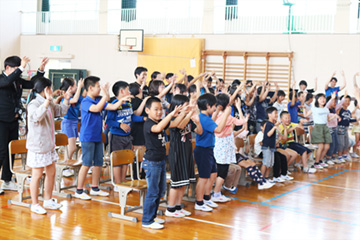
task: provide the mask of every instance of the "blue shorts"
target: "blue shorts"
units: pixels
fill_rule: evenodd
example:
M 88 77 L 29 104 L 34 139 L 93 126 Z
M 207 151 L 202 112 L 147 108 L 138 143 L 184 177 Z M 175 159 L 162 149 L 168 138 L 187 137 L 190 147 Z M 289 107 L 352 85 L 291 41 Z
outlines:
M 216 173 L 217 171 L 217 166 L 213 150 L 212 148 L 206 148 L 198 146 L 196 146 L 194 150 L 194 155 L 196 164 L 197 164 L 200 179 L 201 178 L 210 178 L 211 173 Z
M 67 135 L 68 138 L 76 137 L 77 139 L 78 135 L 78 120 L 76 119 L 68 119 L 64 118 L 61 123 L 61 129 L 63 133 Z
M 101 142 L 81 142 L 81 145 L 83 154 L 82 161 L 83 161 L 82 165 L 87 166 L 103 166 L 103 143 Z

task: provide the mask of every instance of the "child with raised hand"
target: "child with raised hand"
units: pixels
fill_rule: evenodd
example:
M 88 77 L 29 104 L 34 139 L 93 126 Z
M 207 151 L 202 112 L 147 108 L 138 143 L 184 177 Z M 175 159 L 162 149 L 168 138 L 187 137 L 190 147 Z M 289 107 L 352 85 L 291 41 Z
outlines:
M 341 71 L 341 74 L 344 80 L 344 84 L 340 87 L 336 86 L 336 85 L 338 81 L 336 77 L 335 78 L 336 72 L 336 70 L 332 75 L 329 81 L 326 83 L 325 88 L 325 93 L 326 97 L 330 96 L 334 91 L 337 97 L 338 96 L 338 92 L 342 91 L 346 86 L 346 80 L 345 76 L 344 71 Z
M 319 168 L 328 167 L 328 165 L 322 161 L 326 154 L 329 149 L 332 138 L 328 127 L 327 126 L 328 121 L 332 120 L 332 119 L 336 118 L 336 115 L 330 116 L 330 112 L 328 108 L 325 107 L 326 103 L 326 99 L 325 94 L 320 93 L 315 96 L 315 106 L 310 111 L 305 113 L 305 117 L 306 117 L 312 114 L 314 123 L 314 128 L 311 135 L 311 140 L 312 144 L 317 144 L 318 146 L 315 163 L 315 168 Z
M 196 188 L 196 199 L 195 210 L 207 211 L 211 211 L 218 206 L 218 205 L 211 200 L 210 195 L 211 189 L 217 176 L 216 160 L 215 159 L 213 150 L 215 145 L 215 133 L 221 133 L 225 127 L 227 119 L 231 112 L 231 107 L 226 107 L 224 111 L 222 119 L 218 125 L 214 121 L 220 111 L 220 105 L 215 113 L 216 96 L 207 93 L 200 96 L 197 103 L 200 110 L 199 118 L 201 125 L 203 128 L 203 133 L 196 136 L 196 147 L 194 150 L 194 156 L 198 167 L 199 177 Z
M 59 105 L 53 104 L 51 82 L 48 78 L 41 77 L 35 81 L 33 90 L 32 90 L 27 108 L 27 135 L 26 148 L 28 149 L 27 160 L 27 165 L 32 168 L 32 177 L 30 185 L 31 199 L 32 200 L 31 211 L 40 214 L 45 214 L 48 212 L 43 208 L 51 209 L 58 209 L 63 206 L 57 203 L 54 199 L 51 198 L 54 184 L 55 170 L 55 163 L 58 159 L 58 156 L 55 150 L 55 133 L 54 118 L 64 116 L 69 108 L 68 102 L 71 95 L 71 88 L 68 89 L 64 96 L 64 101 Z M 45 179 L 44 200 L 43 207 L 38 204 L 39 182 L 45 169 Z
M 216 96 L 217 106 L 219 111 L 216 115 L 215 123 L 218 124 L 226 117 L 226 124 L 224 128 L 221 132 L 215 134 L 215 138 L 214 155 L 217 165 L 217 176 L 215 184 L 214 193 L 211 199 L 214 202 L 226 202 L 230 200 L 230 199 L 222 195 L 220 190 L 227 176 L 230 163 L 236 163 L 235 152 L 235 147 L 233 131 L 233 125 L 242 125 L 247 122 L 248 118 L 238 119 L 234 117 L 225 115 L 223 110 L 229 106 L 230 98 L 228 95 L 229 94 L 221 93 Z
M 77 189 L 75 195 L 76 198 L 85 200 L 89 200 L 92 198 L 83 191 L 86 177 L 91 166 L 93 166 L 92 175 L 92 184 L 90 192 L 90 195 L 109 196 L 108 192 L 101 191 L 98 187 L 100 176 L 100 172 L 103 165 L 102 121 L 101 111 L 106 110 L 116 110 L 125 102 L 130 100 L 132 96 L 127 96 L 121 99 L 117 102 L 115 104 L 107 103 L 109 99 L 109 83 L 107 83 L 101 88 L 99 83 L 100 78 L 94 76 L 90 76 L 84 79 L 84 85 L 87 92 L 87 95 L 81 103 L 81 123 L 80 138 L 83 154 L 83 163 L 79 171 Z M 99 94 L 102 89 L 104 95 L 99 99 Z
M 132 137 L 130 134 L 132 126 L 132 122 L 143 122 L 147 118 L 142 116 L 137 116 L 133 111 L 132 107 L 131 102 L 124 102 L 119 108 L 114 111 L 108 111 L 106 123 L 110 128 L 111 137 L 110 138 L 110 153 L 114 151 L 128 149 L 132 149 Z M 130 96 L 129 88 L 129 84 L 123 81 L 118 81 L 113 85 L 112 90 L 116 98 L 111 104 L 115 104 L 122 99 L 126 97 Z M 126 181 L 126 174 L 128 167 L 127 163 L 126 165 L 114 166 L 113 173 L 114 171 L 114 178 L 116 185 Z M 115 187 L 114 191 L 118 192 L 118 189 Z M 144 107 L 144 103 L 142 107 Z
M 71 160 L 73 155 L 76 150 L 76 140 L 78 136 L 78 120 L 79 116 L 80 104 L 83 99 L 80 95 L 83 84 L 83 79 L 79 79 L 77 87 L 75 80 L 69 77 L 65 77 L 62 81 L 60 88 L 61 91 L 66 92 L 71 87 L 71 96 L 69 100 L 70 107 L 67 113 L 61 123 L 61 129 L 63 133 L 67 135 L 68 139 L 68 156 Z
M 202 134 L 202 128 L 198 118 L 192 117 L 195 110 L 189 106 L 189 98 L 182 95 L 176 95 L 172 98 L 172 102 L 169 111 L 173 111 L 178 106 L 183 106 L 190 109 L 187 114 L 184 110 L 181 114 L 185 114 L 183 119 L 178 126 L 170 128 L 170 140 L 169 157 L 168 155 L 171 173 L 171 182 L 170 180 L 171 187 L 168 198 L 168 206 L 165 215 L 172 217 L 182 217 L 191 215 L 191 213 L 181 208 L 181 203 L 184 193 L 186 185 L 187 186 L 192 182 L 196 181 L 194 172 L 193 153 L 191 132 L 194 132 L 198 134 Z
M 166 191 L 166 164 L 165 159 L 166 155 L 165 140 L 165 134 L 164 130 L 165 128 L 178 126 L 185 116 L 183 113 L 178 116 L 179 111 L 182 110 L 180 106 L 176 106 L 173 111 L 168 114 L 165 118 L 161 119 L 162 111 L 161 100 L 155 97 L 152 97 L 147 100 L 145 110 L 148 115 L 148 117 L 144 124 L 144 134 L 146 151 L 144 155 L 144 160 L 142 165 L 146 175 L 147 187 L 147 191 L 144 203 L 143 211 L 142 226 L 147 228 L 156 229 L 161 229 L 165 226 L 161 225 L 166 221 L 156 218 L 158 208 L 160 202 L 160 198 L 164 196 Z M 174 117 L 177 117 L 172 121 L 170 120 Z

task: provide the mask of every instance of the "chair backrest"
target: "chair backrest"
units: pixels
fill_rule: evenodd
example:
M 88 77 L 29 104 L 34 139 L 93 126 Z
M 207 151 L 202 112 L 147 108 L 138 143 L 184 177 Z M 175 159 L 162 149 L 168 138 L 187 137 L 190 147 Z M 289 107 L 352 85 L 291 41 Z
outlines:
M 58 146 L 67 146 L 68 144 L 68 138 L 66 134 L 60 133 L 59 134 L 55 134 L 55 145 Z
M 140 146 L 142 147 L 137 147 L 136 152 L 136 160 L 137 158 L 136 165 L 137 179 L 141 180 L 140 179 L 140 165 L 143 160 L 146 149 L 145 146 Z
M 104 144 L 106 140 L 106 136 L 104 132 L 102 132 L 102 141 Z
M 240 149 L 245 147 L 245 141 L 241 138 L 237 138 L 237 137 L 233 140 L 235 141 L 235 145 L 238 152 Z
M 295 141 L 298 142 L 303 141 L 304 144 L 305 141 L 305 133 L 304 129 L 298 128 L 296 128 L 295 131 Z M 300 139 L 301 136 L 301 141 Z
M 253 154 L 254 151 L 255 139 L 257 135 L 258 134 L 251 134 L 253 135 L 249 135 L 248 138 L 249 150 L 249 154 Z
M 78 128 L 78 132 L 80 132 L 81 126 L 81 122 L 78 122 L 77 124 Z
M 60 120 L 58 120 L 54 122 L 55 127 L 55 131 L 60 131 L 61 129 L 61 122 L 63 121 Z
M 135 155 L 133 151 L 128 149 L 124 149 L 126 150 L 121 150 L 113 151 L 110 156 L 110 166 L 111 180 L 113 184 L 114 185 L 115 185 L 113 173 L 113 167 L 116 166 L 121 165 L 130 164 L 131 181 L 132 180 L 134 180 L 133 175 L 132 163 L 134 162 Z
M 26 144 L 26 139 L 23 139 L 19 140 L 13 140 L 9 143 L 8 147 L 9 151 L 9 164 L 11 172 L 14 173 L 13 171 L 12 160 L 12 154 L 26 154 L 28 150 L 27 151 Z M 24 165 L 23 168 L 25 167 Z

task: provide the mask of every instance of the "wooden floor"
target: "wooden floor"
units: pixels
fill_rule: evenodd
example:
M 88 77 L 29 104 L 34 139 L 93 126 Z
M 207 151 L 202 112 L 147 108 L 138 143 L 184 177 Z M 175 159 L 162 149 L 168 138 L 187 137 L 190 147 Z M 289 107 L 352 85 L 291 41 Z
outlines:
M 141 222 L 135 223 L 108 217 L 108 211 L 119 212 L 118 201 L 118 193 L 111 192 L 110 197 L 94 197 L 92 201 L 86 201 L 74 199 L 57 198 L 64 206 L 59 210 L 49 210 L 47 215 L 38 215 L 30 212 L 28 208 L 10 205 L 6 202 L 10 198 L 16 198 L 17 192 L 7 190 L 5 195 L 0 196 L 1 213 L 0 222 L 0 239 L 208 239 L 343 239 L 360 239 L 360 161 L 355 159 L 349 163 L 339 164 L 335 167 L 323 170 L 315 174 L 293 173 L 294 181 L 276 184 L 273 188 L 259 191 L 256 186 L 244 187 L 240 186 L 237 194 L 226 194 L 232 198 L 231 202 L 220 204 L 219 208 L 210 213 L 194 211 L 194 204 L 190 202 L 185 202 L 186 209 L 192 212 L 191 216 L 184 219 L 178 219 L 160 216 L 166 220 L 165 228 L 161 230 L 142 229 Z M 136 204 L 138 200 L 138 194 L 132 193 L 128 204 Z M 130 213 L 141 221 L 141 214 Z M 69 185 L 70 180 L 64 182 Z

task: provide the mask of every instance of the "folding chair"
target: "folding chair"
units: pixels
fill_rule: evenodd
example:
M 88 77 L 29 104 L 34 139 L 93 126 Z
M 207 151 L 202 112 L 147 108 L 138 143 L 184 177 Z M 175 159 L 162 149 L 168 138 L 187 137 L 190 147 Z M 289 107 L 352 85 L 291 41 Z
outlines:
M 32 176 L 32 170 L 30 169 L 26 169 L 25 162 L 26 164 L 26 156 L 27 152 L 26 145 L 26 139 L 21 139 L 23 140 L 12 140 L 9 144 L 8 149 L 9 147 L 9 159 L 10 169 L 13 174 L 15 174 L 18 186 L 18 193 L 19 197 L 18 201 L 10 199 L 8 200 L 8 204 L 12 204 L 20 206 L 22 206 L 30 208 L 31 204 L 23 202 L 25 200 L 31 198 L 31 196 L 23 196 L 25 181 L 27 177 Z M 22 166 L 20 167 L 13 167 L 12 164 L 12 155 L 15 154 L 21 154 Z M 40 181 L 40 196 L 43 196 L 44 176 L 44 174 Z
M 134 161 L 135 156 L 133 150 L 119 150 L 111 153 L 110 158 L 110 162 L 111 180 L 112 184 L 118 188 L 119 194 L 120 214 L 116 213 L 109 212 L 108 215 L 109 217 L 113 217 L 131 221 L 136 222 L 139 220 L 135 217 L 131 217 L 124 214 L 133 211 L 138 210 L 143 208 L 143 204 L 144 198 L 147 188 L 146 181 L 142 180 L 134 180 L 133 176 L 132 165 Z M 131 181 L 125 182 L 126 183 L 117 184 L 114 182 L 113 167 L 118 165 L 122 165 L 125 164 L 130 164 L 131 172 Z M 132 191 L 136 191 L 139 192 L 140 198 L 140 206 L 129 207 L 129 205 L 126 210 L 127 194 Z
M 65 194 L 60 191 L 76 187 L 76 185 L 67 186 L 65 187 L 61 187 L 61 181 L 63 177 L 63 170 L 67 168 L 73 169 L 74 173 L 75 180 L 75 184 L 77 184 L 77 180 L 79 171 L 80 171 L 81 165 L 77 160 L 69 159 L 68 154 L 68 147 L 67 149 L 68 141 L 68 137 L 64 134 L 60 133 L 62 134 L 56 134 L 55 137 L 55 145 L 59 147 L 61 146 L 65 147 L 65 149 L 63 161 L 60 161 L 56 163 L 56 172 L 55 183 L 56 187 L 54 192 L 54 196 L 55 195 L 63 197 L 70 198 L 73 196 L 70 194 Z

